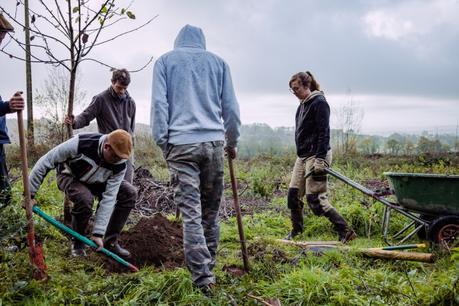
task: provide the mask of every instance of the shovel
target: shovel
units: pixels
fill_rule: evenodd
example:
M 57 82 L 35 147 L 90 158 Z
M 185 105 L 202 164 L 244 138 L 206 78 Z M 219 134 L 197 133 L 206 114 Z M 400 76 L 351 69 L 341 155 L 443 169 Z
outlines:
M 242 220 L 241 212 L 238 200 L 237 186 L 236 179 L 234 173 L 233 163 L 232 158 L 228 155 L 228 159 L 229 169 L 231 181 L 234 204 L 234 208 L 236 213 L 238 227 L 239 235 L 241 246 L 241 250 L 243 259 L 244 269 L 247 273 L 249 270 L 249 265 L 247 252 L 246 247 L 243 227 Z
M 33 211 L 45 220 L 54 226 L 70 235 L 89 246 L 95 249 L 99 248 L 98 247 L 95 242 L 80 234 L 59 222 L 42 211 L 38 206 L 34 206 Z M 110 251 L 103 247 L 100 252 L 109 257 L 113 259 L 122 265 L 128 268 L 133 272 L 137 272 L 139 271 L 137 267 L 126 261 L 114 253 Z
M 48 278 L 46 271 L 47 267 L 44 260 L 43 252 L 41 243 L 35 241 L 35 237 L 33 217 L 31 202 L 29 181 L 28 174 L 28 169 L 27 152 L 25 140 L 22 110 L 17 112 L 18 120 L 18 126 L 22 166 L 22 174 L 24 190 L 24 204 L 26 211 L 28 233 L 27 238 L 29 249 L 29 257 L 33 271 L 33 277 L 37 280 L 44 280 Z

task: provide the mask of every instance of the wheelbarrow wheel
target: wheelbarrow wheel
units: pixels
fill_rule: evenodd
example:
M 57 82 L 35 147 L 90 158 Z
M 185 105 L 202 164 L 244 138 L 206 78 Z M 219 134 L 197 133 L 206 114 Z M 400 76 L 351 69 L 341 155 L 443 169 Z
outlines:
M 429 232 L 429 236 L 430 240 L 437 244 L 441 248 L 448 250 L 455 247 L 459 247 L 459 217 L 455 216 L 445 216 L 434 220 L 430 228 Z

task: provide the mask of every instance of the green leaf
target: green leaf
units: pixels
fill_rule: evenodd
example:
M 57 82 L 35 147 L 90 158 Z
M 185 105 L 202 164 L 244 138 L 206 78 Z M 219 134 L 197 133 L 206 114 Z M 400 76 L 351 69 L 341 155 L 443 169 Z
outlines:
M 101 10 L 102 13 L 107 13 L 108 11 L 107 7 L 105 6 L 103 6 Z
M 135 19 L 136 17 L 131 11 L 127 11 L 126 14 L 130 19 Z
M 80 10 L 81 9 L 77 6 L 73 8 L 72 12 L 75 13 L 79 12 Z
M 125 14 L 126 10 L 127 9 L 123 8 L 121 10 L 121 15 Z

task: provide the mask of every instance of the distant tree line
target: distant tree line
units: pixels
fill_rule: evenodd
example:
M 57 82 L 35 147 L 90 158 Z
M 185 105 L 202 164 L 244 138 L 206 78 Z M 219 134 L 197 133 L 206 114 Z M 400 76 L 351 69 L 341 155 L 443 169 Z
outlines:
M 335 154 L 364 154 L 368 155 L 377 154 L 404 155 L 433 154 L 437 154 L 449 152 L 459 152 L 459 143 L 457 135 L 447 134 L 435 135 L 424 132 L 420 135 L 395 133 L 389 136 L 355 134 L 350 131 L 343 132 L 341 129 L 331 129 L 331 144 Z M 268 124 L 257 124 L 243 125 L 241 131 L 241 138 L 238 150 L 240 158 L 249 158 L 261 154 L 279 155 L 295 151 L 294 134 L 294 127 L 287 127 L 271 128 Z

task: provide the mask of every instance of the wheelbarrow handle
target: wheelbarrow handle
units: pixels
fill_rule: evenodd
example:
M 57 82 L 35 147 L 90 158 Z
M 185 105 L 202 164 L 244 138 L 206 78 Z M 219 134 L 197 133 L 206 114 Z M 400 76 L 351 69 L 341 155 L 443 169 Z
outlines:
M 95 249 L 99 247 L 97 245 L 95 242 L 80 234 L 51 217 L 44 212 L 36 205 L 33 208 L 33 212 L 35 213 L 54 226 L 89 246 Z M 127 267 L 133 272 L 138 272 L 138 268 L 130 263 L 126 261 L 114 253 L 110 251 L 103 247 L 100 252 L 113 259 L 122 265 Z

